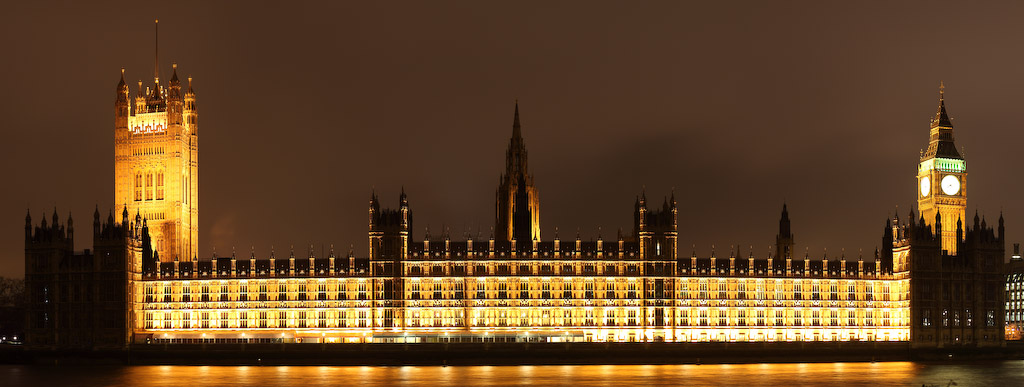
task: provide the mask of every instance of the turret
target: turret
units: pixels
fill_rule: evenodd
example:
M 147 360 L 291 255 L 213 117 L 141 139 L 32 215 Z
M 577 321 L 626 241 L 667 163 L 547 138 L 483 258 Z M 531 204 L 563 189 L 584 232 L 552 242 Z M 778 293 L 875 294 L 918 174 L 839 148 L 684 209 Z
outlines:
M 96 236 L 100 235 L 101 231 L 101 226 L 100 215 L 98 209 L 98 205 L 97 205 L 94 212 L 94 223 L 93 221 L 94 236 Z
M 998 239 L 1003 240 L 1004 233 L 1005 229 L 1004 224 L 1004 220 L 1002 212 L 1000 212 L 1000 216 L 998 220 L 998 236 L 997 234 Z
M 26 214 L 25 223 L 25 237 L 26 241 L 30 241 L 32 238 L 32 222 L 30 214 L 30 210 L 27 210 Z
M 147 112 L 146 105 L 146 100 L 145 95 L 147 94 L 143 92 L 142 80 L 138 80 L 137 87 L 137 91 L 136 96 L 134 102 L 134 109 L 132 110 L 133 114 L 139 114 Z
M 369 201 L 368 210 L 368 227 L 370 231 L 375 231 L 379 212 L 379 204 L 375 192 L 371 192 L 371 196 Z
M 196 135 L 198 128 L 197 122 L 198 116 L 196 104 L 196 97 L 192 87 L 192 76 L 187 77 L 188 87 L 182 98 L 183 102 L 182 107 L 182 122 L 189 130 L 192 135 Z
M 177 63 L 172 63 L 172 75 L 170 79 L 167 100 L 167 106 L 169 125 L 181 125 L 183 122 L 183 116 L 184 102 L 181 90 L 181 85 L 176 72 L 177 67 Z
M 128 129 L 128 118 L 130 114 L 129 89 L 125 80 L 125 70 L 122 66 L 120 80 L 116 88 L 115 95 L 115 129 Z

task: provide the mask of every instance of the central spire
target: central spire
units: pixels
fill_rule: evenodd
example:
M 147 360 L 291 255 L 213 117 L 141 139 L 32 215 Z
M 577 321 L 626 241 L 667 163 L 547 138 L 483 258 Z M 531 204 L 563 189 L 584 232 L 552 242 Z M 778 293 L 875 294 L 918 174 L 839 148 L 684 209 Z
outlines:
M 531 241 L 540 240 L 539 213 L 539 204 L 538 193 L 528 169 L 527 152 L 522 135 L 521 124 L 519 114 L 518 101 L 516 101 L 514 110 L 513 131 L 506 153 L 506 171 L 501 177 L 496 196 L 497 201 L 496 226 L 497 240 L 510 242 L 515 239 L 521 243 L 523 248 L 529 248 Z
M 512 139 L 521 139 L 522 137 L 521 132 L 521 128 L 519 114 L 518 104 L 518 100 L 516 100 L 515 103 L 514 119 L 513 126 L 513 134 Z
M 506 175 L 515 182 L 519 176 L 528 174 L 528 169 L 527 152 L 522 135 L 518 104 L 516 99 L 514 112 L 513 133 L 508 146 L 506 157 Z

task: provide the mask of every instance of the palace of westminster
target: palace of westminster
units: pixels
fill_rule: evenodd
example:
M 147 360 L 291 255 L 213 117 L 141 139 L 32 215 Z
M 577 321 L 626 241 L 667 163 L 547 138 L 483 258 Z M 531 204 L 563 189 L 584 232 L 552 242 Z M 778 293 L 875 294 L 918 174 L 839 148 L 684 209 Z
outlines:
M 114 97 L 114 177 L 116 214 L 93 213 L 93 250 L 73 251 L 75 230 L 71 215 L 62 223 L 57 214 L 36 224 L 29 214 L 25 218 L 27 318 L 26 341 L 30 346 L 53 348 L 123 348 L 135 343 L 573 342 L 666 342 L 903 341 L 915 347 L 1002 346 L 1008 322 L 1020 320 L 1020 278 L 1006 274 L 1003 218 L 994 225 L 966 215 L 967 163 L 954 145 L 953 128 L 940 93 L 939 108 L 930 124 L 928 147 L 919 161 L 916 187 L 919 212 L 884 220 L 882 247 L 872 260 L 797 256 L 787 208 L 783 206 L 773 254 L 757 257 L 736 250 L 720 257 L 679 254 L 675 196 L 650 202 L 643 191 L 634 201 L 633 230 L 609 240 L 541 239 L 539 193 L 529 169 L 517 104 L 504 169 L 496 193 L 495 231 L 489 239 L 452 239 L 447 233 L 414 241 L 412 208 L 404 190 L 390 209 L 373 193 L 368 202 L 368 258 L 330 254 L 198 258 L 199 123 L 191 77 L 182 85 L 175 65 L 166 85 L 157 74 L 145 90 L 141 81 L 133 97 L 123 72 Z

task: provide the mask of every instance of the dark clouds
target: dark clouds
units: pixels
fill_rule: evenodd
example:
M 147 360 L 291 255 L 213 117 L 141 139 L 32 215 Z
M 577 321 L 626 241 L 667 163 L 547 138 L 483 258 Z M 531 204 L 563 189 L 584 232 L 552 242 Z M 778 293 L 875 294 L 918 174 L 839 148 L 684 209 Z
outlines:
M 644 184 L 657 203 L 674 188 L 680 204 L 681 251 L 740 244 L 762 255 L 773 241 L 782 200 L 789 204 L 797 244 L 820 256 L 822 248 L 872 251 L 879 243 L 883 221 L 899 205 L 904 212 L 913 204 L 918 150 L 926 146 L 928 118 L 935 112 L 938 80 L 944 80 L 958 145 L 966 147 L 970 168 L 969 207 L 993 218 L 1003 209 L 1011 241 L 1020 239 L 1022 181 L 1016 158 L 1022 136 L 1018 117 L 1023 98 L 1020 3 L 973 5 L 954 2 L 851 4 L 804 2 L 729 4 L 666 2 L 623 3 L 463 2 L 253 4 L 221 2 L 122 4 L 28 2 L 8 5 L 0 20 L 0 85 L 6 149 L 0 155 L 7 183 L 0 212 L 0 275 L 20 276 L 23 271 L 22 221 L 28 205 L 36 221 L 56 205 L 63 219 L 71 209 L 78 220 L 78 248 L 90 247 L 89 218 L 96 203 L 105 214 L 112 204 L 112 101 L 120 67 L 126 67 L 130 83 L 152 77 L 152 19 L 161 18 L 161 71 L 169 73 L 171 60 L 195 79 L 201 126 L 201 249 L 204 255 L 255 245 L 259 253 L 289 245 L 334 244 L 366 254 L 365 205 L 372 187 L 393 207 L 403 184 L 411 199 L 418 231 L 450 226 L 456 236 L 468 228 L 487 234 L 494 220 L 494 193 L 510 133 L 513 100 L 520 99 L 524 134 L 541 197 L 543 236 L 550 239 L 556 225 L 565 239 L 579 228 L 585 238 L 631 228 L 633 198 Z

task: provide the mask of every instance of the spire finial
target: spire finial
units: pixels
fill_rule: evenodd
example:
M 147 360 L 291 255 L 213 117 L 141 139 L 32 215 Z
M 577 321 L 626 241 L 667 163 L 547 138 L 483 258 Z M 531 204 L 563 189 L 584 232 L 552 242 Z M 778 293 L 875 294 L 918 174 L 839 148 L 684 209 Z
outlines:
M 950 118 L 949 118 L 944 105 L 944 82 L 940 81 L 940 101 L 938 109 L 932 121 L 931 126 L 933 128 L 939 126 L 952 128 L 952 124 Z
M 154 24 L 155 31 L 154 64 L 154 75 L 155 83 L 159 83 L 159 75 L 158 52 L 158 19 L 155 19 Z

